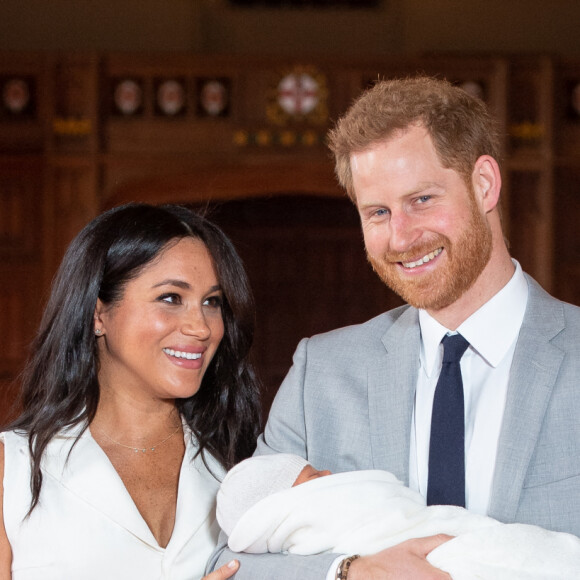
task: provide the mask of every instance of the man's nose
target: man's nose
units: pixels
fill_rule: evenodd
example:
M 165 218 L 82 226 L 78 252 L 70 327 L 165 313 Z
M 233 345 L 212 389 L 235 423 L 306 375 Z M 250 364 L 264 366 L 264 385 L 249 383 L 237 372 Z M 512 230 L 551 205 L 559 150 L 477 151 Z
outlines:
M 410 216 L 403 211 L 399 211 L 391 214 L 389 225 L 390 229 L 389 250 L 396 252 L 404 252 L 414 245 L 414 244 L 420 236 L 420 232 L 417 226 L 416 219 L 412 216 Z

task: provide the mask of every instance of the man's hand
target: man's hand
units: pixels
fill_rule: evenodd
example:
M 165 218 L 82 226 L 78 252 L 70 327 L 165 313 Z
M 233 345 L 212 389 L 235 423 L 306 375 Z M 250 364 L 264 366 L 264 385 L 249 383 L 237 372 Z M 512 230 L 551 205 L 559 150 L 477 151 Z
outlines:
M 228 563 L 215 570 L 206 576 L 203 577 L 202 580 L 225 580 L 232 577 L 238 570 L 239 566 L 239 562 L 237 560 L 233 560 Z
M 453 538 L 451 536 L 440 534 L 435 536 L 409 540 L 375 554 L 359 558 L 353 561 L 348 572 L 348 580 L 452 580 L 448 574 L 430 565 L 425 558 L 433 549 Z

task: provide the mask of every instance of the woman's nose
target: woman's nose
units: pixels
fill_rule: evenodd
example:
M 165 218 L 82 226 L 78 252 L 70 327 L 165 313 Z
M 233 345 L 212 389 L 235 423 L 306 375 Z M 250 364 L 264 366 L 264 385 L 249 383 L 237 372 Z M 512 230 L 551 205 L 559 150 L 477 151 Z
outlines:
M 194 311 L 196 312 L 189 312 L 182 324 L 182 330 L 183 334 L 194 337 L 200 340 L 207 340 L 211 334 L 211 330 L 202 312 Z

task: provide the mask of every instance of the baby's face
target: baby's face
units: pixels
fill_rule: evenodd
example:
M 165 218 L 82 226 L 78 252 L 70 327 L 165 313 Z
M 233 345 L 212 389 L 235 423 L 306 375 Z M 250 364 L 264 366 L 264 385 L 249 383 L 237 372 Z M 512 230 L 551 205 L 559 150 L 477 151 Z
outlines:
M 295 481 L 292 487 L 296 486 L 311 480 L 326 476 L 332 473 L 328 470 L 320 471 L 316 470 L 313 466 L 308 464 L 302 470 Z

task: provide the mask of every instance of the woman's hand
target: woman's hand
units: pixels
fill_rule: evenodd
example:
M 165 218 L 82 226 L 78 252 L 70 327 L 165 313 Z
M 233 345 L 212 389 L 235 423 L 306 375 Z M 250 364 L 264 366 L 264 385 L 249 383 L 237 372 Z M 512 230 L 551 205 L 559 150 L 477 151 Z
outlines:
M 239 563 L 237 560 L 233 560 L 228 563 L 222 566 L 208 575 L 201 579 L 204 580 L 224 580 L 230 578 L 238 571 L 239 567 Z

